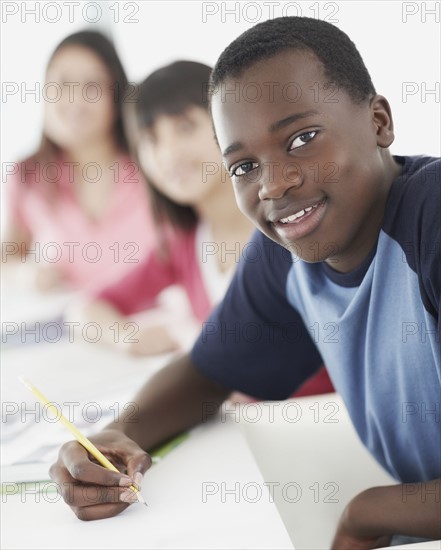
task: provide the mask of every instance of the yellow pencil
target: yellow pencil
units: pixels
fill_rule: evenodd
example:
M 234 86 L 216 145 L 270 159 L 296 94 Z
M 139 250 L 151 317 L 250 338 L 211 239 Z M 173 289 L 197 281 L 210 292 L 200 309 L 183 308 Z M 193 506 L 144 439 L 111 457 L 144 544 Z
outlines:
M 95 457 L 102 466 L 112 471 L 121 473 L 93 443 L 88 439 L 65 417 L 61 413 L 54 404 L 47 399 L 30 381 L 20 376 L 20 381 L 33 393 L 42 404 L 46 406 L 59 417 L 60 421 L 67 427 L 77 440 L 91 455 Z M 147 506 L 147 504 L 136 487 L 132 484 L 130 488 L 136 495 L 139 502 Z

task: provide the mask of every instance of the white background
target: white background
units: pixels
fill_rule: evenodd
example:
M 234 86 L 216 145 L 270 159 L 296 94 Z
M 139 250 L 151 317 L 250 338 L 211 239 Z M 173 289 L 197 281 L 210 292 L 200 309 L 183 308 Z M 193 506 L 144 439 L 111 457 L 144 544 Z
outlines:
M 156 68 L 178 59 L 196 60 L 213 65 L 221 51 L 238 35 L 259 21 L 284 15 L 301 15 L 328 20 L 344 30 L 356 44 L 370 72 L 378 93 L 385 95 L 391 103 L 395 122 L 396 140 L 391 149 L 395 154 L 429 154 L 439 156 L 440 147 L 439 96 L 440 39 L 439 20 L 440 2 L 369 2 L 349 1 L 327 2 L 237 2 L 161 1 L 130 2 L 126 1 L 72 2 L 61 0 L 57 2 L 2 2 L 2 102 L 2 167 L 31 153 L 39 141 L 44 100 L 43 93 L 22 95 L 25 91 L 43 87 L 47 60 L 58 42 L 68 34 L 87 27 L 101 30 L 113 37 L 130 81 L 140 81 Z M 404 100 L 403 91 L 406 81 L 417 92 Z M 20 91 L 14 95 L 6 95 L 9 83 L 17 83 Z M 437 96 L 423 91 L 434 90 L 437 85 Z M 97 23 L 88 23 L 88 19 L 98 19 Z

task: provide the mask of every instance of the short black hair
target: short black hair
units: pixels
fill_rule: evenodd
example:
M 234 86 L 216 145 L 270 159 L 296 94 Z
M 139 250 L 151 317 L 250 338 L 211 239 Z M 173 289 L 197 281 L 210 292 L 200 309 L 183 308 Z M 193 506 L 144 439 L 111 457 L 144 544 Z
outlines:
M 212 72 L 210 82 L 210 93 L 213 94 L 220 84 L 231 78 L 238 78 L 245 70 L 258 61 L 266 60 L 288 50 L 310 50 L 323 63 L 325 76 L 340 89 L 344 89 L 355 103 L 361 103 L 376 93 L 375 89 L 368 71 L 355 45 L 345 33 L 335 26 L 325 21 L 306 17 L 289 16 L 276 18 L 262 22 L 247 30 L 232 42 L 221 54 Z

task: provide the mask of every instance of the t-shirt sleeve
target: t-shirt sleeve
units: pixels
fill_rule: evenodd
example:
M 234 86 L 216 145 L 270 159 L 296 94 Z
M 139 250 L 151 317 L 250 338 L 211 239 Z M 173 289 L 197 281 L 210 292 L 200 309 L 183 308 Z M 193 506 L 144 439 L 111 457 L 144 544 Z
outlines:
M 109 303 L 119 310 L 124 315 L 129 315 L 134 314 L 149 308 L 155 305 L 155 301 L 161 291 L 175 283 L 175 273 L 169 261 L 165 258 L 161 258 L 158 251 L 154 250 L 148 256 L 126 275 L 109 286 L 90 296 L 89 299 L 105 301 Z
M 441 301 L 441 225 L 440 221 L 441 207 L 441 159 L 433 159 L 421 168 L 421 180 L 427 192 L 421 193 L 421 211 L 413 211 L 417 216 L 415 223 L 415 232 L 416 238 L 415 257 L 420 284 L 422 299 L 426 309 L 433 317 L 437 325 L 437 343 L 441 343 L 441 321 L 440 317 Z
M 428 306 L 429 311 L 437 321 L 438 325 L 438 342 L 441 342 L 441 322 L 440 318 L 441 300 L 441 225 L 440 221 L 441 209 L 441 160 L 437 159 L 426 166 L 427 174 L 427 178 L 431 178 L 432 180 L 428 210 L 428 215 L 424 216 L 423 236 L 420 254 L 420 268 L 422 285 L 427 296 Z
M 410 268 L 417 274 L 422 301 L 426 310 L 434 319 L 437 325 L 438 337 L 437 342 L 441 342 L 441 323 L 440 318 L 441 296 L 441 226 L 440 222 L 441 202 L 441 162 L 440 158 L 422 157 L 415 157 L 407 176 L 402 182 L 399 189 L 395 188 L 391 197 L 398 214 L 386 222 L 385 231 L 399 242 L 403 250 L 403 261 L 407 262 Z
M 292 264 L 292 258 L 288 251 L 270 240 L 257 230 L 244 250 L 238 268 L 223 301 L 218 305 L 205 323 L 191 353 L 194 364 L 207 376 L 228 388 L 252 395 L 260 399 L 277 400 L 286 398 L 321 366 L 323 362 L 299 314 L 289 303 L 286 297 L 286 280 Z

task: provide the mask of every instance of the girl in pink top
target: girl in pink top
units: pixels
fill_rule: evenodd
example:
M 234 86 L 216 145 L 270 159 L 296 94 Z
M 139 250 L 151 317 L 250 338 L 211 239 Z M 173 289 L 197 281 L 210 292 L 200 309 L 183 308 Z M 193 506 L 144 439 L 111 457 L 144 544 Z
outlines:
M 142 261 L 133 271 L 110 287 L 93 296 L 93 302 L 86 307 L 85 318 L 110 327 L 118 320 L 124 326 L 124 317 L 143 311 L 152 306 L 161 291 L 173 285 L 181 285 L 187 296 L 194 322 L 192 331 L 188 316 L 177 321 L 145 326 L 132 338 L 121 336 L 120 341 L 125 339 L 131 351 L 138 354 L 150 354 L 174 350 L 184 343 L 189 343 L 212 308 L 223 296 L 242 250 L 251 236 L 252 226 L 239 210 L 227 175 L 221 164 L 220 152 L 214 138 L 208 108 L 206 88 L 211 68 L 200 63 L 180 61 L 155 71 L 139 86 L 134 115 L 136 126 L 134 139 L 140 164 L 146 177 L 156 223 L 159 246 Z M 107 340 L 110 344 L 114 341 L 114 331 L 110 330 Z
M 128 145 L 123 126 L 122 109 L 128 87 L 126 75 L 112 43 L 98 32 L 84 31 L 69 36 L 58 45 L 49 61 L 46 76 L 47 97 L 45 105 L 43 134 L 40 146 L 36 153 L 10 170 L 6 182 L 9 206 L 9 220 L 3 249 L 7 258 L 21 259 L 35 270 L 37 285 L 41 290 L 61 285 L 75 289 L 91 289 L 101 287 L 129 272 L 152 248 L 155 239 L 148 198 L 143 177 L 128 155 Z
M 176 62 L 153 73 L 140 85 L 135 117 L 138 123 L 137 148 L 138 156 L 148 182 L 162 247 L 148 256 L 137 268 L 120 281 L 97 294 L 86 309 L 87 319 L 100 322 L 101 326 L 112 326 L 115 321 L 123 327 L 126 317 L 150 307 L 160 291 L 170 285 L 179 284 L 183 286 L 189 299 L 193 314 L 200 324 L 205 320 L 213 306 L 222 299 L 236 265 L 245 249 L 252 230 L 251 224 L 239 211 L 228 176 L 221 163 L 220 151 L 214 139 L 211 121 L 207 108 L 207 85 L 211 69 L 206 65 L 190 62 Z M 184 322 L 174 323 L 174 331 L 167 327 L 151 326 L 138 331 L 129 347 L 133 353 L 150 354 L 175 349 L 179 341 L 179 332 L 185 330 Z M 310 382 L 305 393 L 321 393 L 334 390 L 323 368 L 321 373 Z

